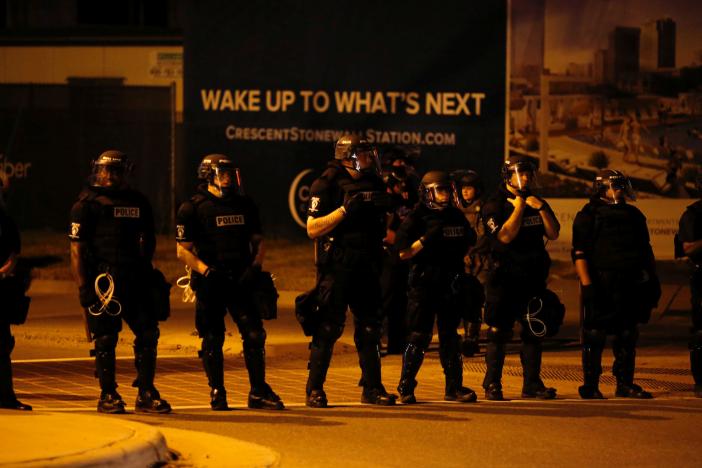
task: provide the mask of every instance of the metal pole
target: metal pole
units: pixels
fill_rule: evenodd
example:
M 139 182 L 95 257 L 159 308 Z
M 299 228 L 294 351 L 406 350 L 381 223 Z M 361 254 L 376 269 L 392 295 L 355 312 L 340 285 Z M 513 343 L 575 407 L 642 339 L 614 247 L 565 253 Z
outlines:
M 170 184 L 171 188 L 170 195 L 170 208 L 169 225 L 167 232 L 172 233 L 175 225 L 176 195 L 176 110 L 176 83 L 171 81 L 170 90 L 170 101 L 171 106 L 170 113 Z

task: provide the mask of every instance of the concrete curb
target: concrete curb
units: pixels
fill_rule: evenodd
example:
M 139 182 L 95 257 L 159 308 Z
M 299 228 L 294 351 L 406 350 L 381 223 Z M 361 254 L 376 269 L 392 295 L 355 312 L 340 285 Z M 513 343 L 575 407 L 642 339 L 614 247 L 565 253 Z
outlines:
M 180 429 L 161 427 L 161 431 L 164 435 L 170 448 L 177 453 L 180 458 L 172 464 L 176 465 L 203 467 L 275 467 L 280 466 L 280 454 L 266 447 L 220 435 Z
M 0 446 L 0 466 L 41 467 L 94 467 L 149 466 L 169 459 L 165 438 L 156 428 L 145 424 L 126 421 L 117 417 L 98 416 L 58 413 L 19 413 L 15 411 L 0 411 L 0 425 L 11 430 L 4 433 Z

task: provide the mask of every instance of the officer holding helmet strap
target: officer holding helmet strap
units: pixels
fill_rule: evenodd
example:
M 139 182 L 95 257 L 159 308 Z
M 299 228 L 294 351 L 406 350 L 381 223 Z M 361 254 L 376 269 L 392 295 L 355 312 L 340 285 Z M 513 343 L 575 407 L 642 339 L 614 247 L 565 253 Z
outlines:
M 464 258 L 468 250 L 476 241 L 476 235 L 461 211 L 454 206 L 456 199 L 455 188 L 448 174 L 441 171 L 430 171 L 420 180 L 420 201 L 399 228 L 397 238 L 397 246 L 402 260 L 409 260 L 411 264 L 407 307 L 408 342 L 403 355 L 402 373 L 398 387 L 401 401 L 406 404 L 416 403 L 414 391 L 417 384 L 416 377 L 424 358 L 424 354 L 431 341 L 435 316 L 439 334 L 439 354 L 445 377 L 445 401 L 473 402 L 477 400 L 476 392 L 463 386 L 463 370 L 459 337 L 456 331 L 466 302 L 466 278 Z
M 601 373 L 601 358 L 607 335 L 614 335 L 613 347 L 614 361 L 612 370 L 617 382 L 615 395 L 619 397 L 645 399 L 652 398 L 651 394 L 633 382 L 639 323 L 647 323 L 652 309 L 657 305 L 661 291 L 656 272 L 654 255 L 650 243 L 646 219 L 640 211 L 625 200 L 635 198 L 629 179 L 619 171 L 605 168 L 596 175 L 592 198 L 577 214 L 573 223 L 573 259 L 580 281 L 583 312 L 582 319 L 582 357 L 584 384 L 578 388 L 582 399 L 600 399 L 604 398 L 598 387 Z
M 85 308 L 88 329 L 95 344 L 94 353 L 101 393 L 97 410 L 106 413 L 125 413 L 125 404 L 117 390 L 115 375 L 115 350 L 123 319 L 135 334 L 134 351 L 137 378 L 133 384 L 138 390 L 135 409 L 142 412 L 169 413 L 172 407 L 160 395 L 154 384 L 159 329 L 158 324 L 159 317 L 152 302 L 154 269 L 151 263 L 156 245 L 152 208 L 145 196 L 128 185 L 127 178 L 132 168 L 131 160 L 122 151 L 110 150 L 102 153 L 93 161 L 90 185 L 83 190 L 71 211 L 71 267 L 79 288 L 80 305 Z
M 211 390 L 210 406 L 215 411 L 228 410 L 224 380 L 223 346 L 225 334 L 225 315 L 229 311 L 237 326 L 243 342 L 243 352 L 250 383 L 247 407 L 278 410 L 285 408 L 283 402 L 265 381 L 265 344 L 266 336 L 261 315 L 255 304 L 254 295 L 255 284 L 261 272 L 264 255 L 264 241 L 258 210 L 253 201 L 242 193 L 239 171 L 229 157 L 221 154 L 211 154 L 203 158 L 198 170 L 198 178 L 203 182 L 194 196 L 180 206 L 177 215 L 177 257 L 192 269 L 192 287 L 196 294 L 196 328 L 202 340 L 200 354 Z
M 387 393 L 381 381 L 381 368 L 379 348 L 382 324 L 380 274 L 386 223 L 386 214 L 391 208 L 390 199 L 380 175 L 380 165 L 376 149 L 356 135 L 344 135 L 336 142 L 334 159 L 320 177 L 312 183 L 308 212 L 307 229 L 308 236 L 315 240 L 317 273 L 317 293 L 321 318 L 310 343 L 309 376 L 306 389 L 308 407 L 327 407 L 327 398 L 323 388 L 335 343 L 343 332 L 346 310 L 349 306 L 354 316 L 355 331 L 354 336 L 362 372 L 362 403 L 393 406 L 396 397 Z
M 552 399 L 556 397 L 556 389 L 545 386 L 540 377 L 542 353 L 542 338 L 546 333 L 543 323 L 532 321 L 531 317 L 540 311 L 550 264 L 550 258 L 545 248 L 544 239 L 554 240 L 558 238 L 560 226 L 553 212 L 547 203 L 532 192 L 535 185 L 536 167 L 526 158 L 519 156 L 511 156 L 502 167 L 503 182 L 498 189 L 486 202 L 483 208 L 483 220 L 486 232 L 491 241 L 491 255 L 492 269 L 489 273 L 486 288 L 485 322 L 488 326 L 486 356 L 487 369 L 483 384 L 488 400 L 503 400 L 501 380 L 507 342 L 512 338 L 515 319 L 521 322 L 522 349 L 520 354 L 523 371 L 522 398 Z

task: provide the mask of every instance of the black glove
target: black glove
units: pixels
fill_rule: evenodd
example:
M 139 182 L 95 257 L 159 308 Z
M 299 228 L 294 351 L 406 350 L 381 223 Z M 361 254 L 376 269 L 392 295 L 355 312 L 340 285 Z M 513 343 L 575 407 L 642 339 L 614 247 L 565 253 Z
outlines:
M 245 285 L 250 285 L 254 283 L 262 270 L 262 266 L 258 264 L 253 263 L 244 271 L 240 278 L 240 284 Z
M 361 207 L 364 202 L 363 198 L 363 194 L 359 192 L 351 196 L 345 196 L 343 205 L 344 209 L 348 215 L 358 211 Z
M 226 289 L 231 282 L 231 278 L 223 272 L 213 267 L 208 267 L 203 276 L 206 281 L 207 285 L 215 290 L 222 290 Z
M 79 288 L 79 299 L 81 307 L 85 308 L 89 308 L 99 302 L 99 300 L 95 292 L 94 286 L 92 284 L 89 286 L 84 286 Z

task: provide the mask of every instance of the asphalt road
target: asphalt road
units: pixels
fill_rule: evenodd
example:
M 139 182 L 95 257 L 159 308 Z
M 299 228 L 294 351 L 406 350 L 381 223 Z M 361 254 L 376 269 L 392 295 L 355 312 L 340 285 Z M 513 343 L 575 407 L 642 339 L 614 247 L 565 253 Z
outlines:
M 521 375 L 516 343 L 510 347 L 504 376 L 505 394 L 512 401 L 494 402 L 481 401 L 468 405 L 443 402 L 443 377 L 435 348 L 430 351 L 419 375 L 418 405 L 380 408 L 359 404 L 357 359 L 353 350 L 351 324 L 337 347 L 326 387 L 332 408 L 315 410 L 304 407 L 306 337 L 302 335 L 289 307 L 293 294 L 282 294 L 279 320 L 267 324 L 269 340 L 268 380 L 289 406 L 282 412 L 252 411 L 244 408 L 247 382 L 234 325 L 226 343 L 226 382 L 234 410 L 218 414 L 209 410 L 206 380 L 195 354 L 199 341 L 192 333 L 192 305 L 174 303 L 173 318 L 163 325 L 156 385 L 175 408 L 174 414 L 163 416 L 128 415 L 116 416 L 151 424 L 214 433 L 268 446 L 281 453 L 283 466 L 500 466 L 506 465 L 611 466 L 700 466 L 702 399 L 693 398 L 686 344 L 688 317 L 684 314 L 686 297 L 675 285 L 665 285 L 663 305 L 674 299 L 665 312 L 657 311 L 648 327 L 643 327 L 638 359 L 637 381 L 655 394 L 656 400 L 634 401 L 612 398 L 615 384 L 608 370 L 612 360 L 610 351 L 605 352 L 602 390 L 610 399 L 603 401 L 581 401 L 577 396 L 580 374 L 573 282 L 561 280 L 554 284 L 569 308 L 567 322 L 557 340 L 549 342 L 544 357 L 543 380 L 559 389 L 559 400 L 545 402 L 520 399 Z M 27 325 L 13 328 L 18 344 L 13 354 L 16 388 L 21 398 L 34 405 L 36 410 L 94 412 L 98 389 L 87 354 L 89 345 L 84 341 L 74 288 L 69 284 L 39 284 L 33 291 L 33 305 Z M 118 350 L 119 389 L 130 406 L 136 395 L 130 385 L 135 373 L 131 361 L 131 333 L 124 331 Z M 485 366 L 481 355 L 464 361 L 465 384 L 479 390 Z M 397 355 L 383 358 L 384 382 L 391 391 L 399 379 L 401 361 Z

